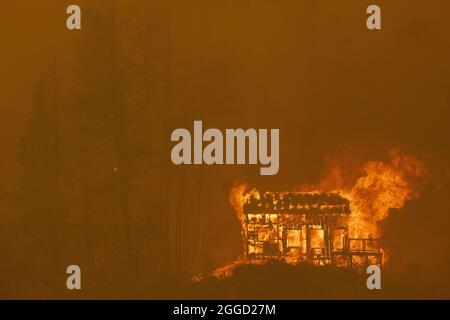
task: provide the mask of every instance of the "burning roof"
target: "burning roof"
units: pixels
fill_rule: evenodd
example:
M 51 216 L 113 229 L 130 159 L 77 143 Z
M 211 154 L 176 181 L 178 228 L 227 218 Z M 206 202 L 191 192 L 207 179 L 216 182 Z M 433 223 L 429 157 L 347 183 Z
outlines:
M 350 201 L 337 193 L 296 192 L 268 192 L 258 195 L 260 196 L 251 195 L 243 205 L 244 214 L 252 213 L 253 214 L 262 212 L 269 213 L 303 214 L 307 213 L 314 214 L 350 214 Z

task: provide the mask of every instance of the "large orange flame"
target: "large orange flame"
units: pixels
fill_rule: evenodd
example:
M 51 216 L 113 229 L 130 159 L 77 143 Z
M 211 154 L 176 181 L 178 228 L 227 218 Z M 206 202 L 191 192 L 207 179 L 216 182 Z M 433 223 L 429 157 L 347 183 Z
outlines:
M 364 175 L 359 178 L 347 196 L 351 204 L 351 218 L 349 226 L 350 235 L 353 237 L 365 238 L 372 237 L 381 237 L 381 232 L 378 227 L 379 223 L 386 219 L 392 211 L 391 209 L 399 209 L 403 207 L 406 201 L 417 198 L 420 194 L 424 182 L 428 175 L 425 167 L 423 163 L 415 157 L 411 155 L 402 155 L 397 149 L 390 151 L 390 162 L 369 161 L 364 166 Z
M 362 174 L 351 187 L 345 187 L 343 183 L 343 171 L 339 165 L 334 165 L 330 167 L 325 178 L 315 185 L 304 185 L 296 188 L 296 191 L 309 192 L 336 192 L 349 200 L 351 211 L 349 226 L 349 236 L 353 238 L 381 238 L 381 232 L 379 224 L 387 218 L 393 209 L 401 209 L 407 201 L 418 197 L 427 178 L 428 174 L 423 162 L 413 155 L 401 154 L 398 150 L 394 149 L 389 152 L 389 161 L 368 161 L 362 168 Z M 230 204 L 234 207 L 242 227 L 242 237 L 245 244 L 245 227 L 243 207 L 251 195 L 259 199 L 259 193 L 254 189 L 250 189 L 246 183 L 238 183 L 231 189 L 229 198 Z M 245 257 L 241 257 L 234 263 L 230 263 L 224 268 L 217 269 L 212 275 L 217 277 L 225 268 L 227 276 L 232 273 L 233 266 L 245 263 Z M 383 265 L 388 261 L 387 249 L 382 247 L 383 255 Z

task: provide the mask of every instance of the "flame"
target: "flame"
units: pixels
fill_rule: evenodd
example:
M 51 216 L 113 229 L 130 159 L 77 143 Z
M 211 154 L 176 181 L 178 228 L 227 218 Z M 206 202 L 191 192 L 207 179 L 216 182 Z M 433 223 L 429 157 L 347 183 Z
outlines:
M 204 278 L 212 277 L 217 279 L 221 279 L 232 276 L 235 268 L 241 265 L 250 264 L 250 261 L 244 257 L 241 257 L 231 262 L 217 268 L 208 274 L 205 274 L 201 273 L 197 274 L 192 277 L 192 281 L 197 282 L 201 282 L 199 281 L 206 279 Z
M 390 158 L 390 162 L 384 162 L 370 161 L 365 164 L 363 169 L 364 173 L 356 182 L 347 197 L 350 201 L 351 213 L 352 211 L 349 227 L 350 236 L 360 238 L 381 237 L 381 232 L 378 227 L 380 222 L 386 219 L 392 211 L 391 209 L 399 209 L 403 207 L 406 201 L 418 198 L 423 185 L 423 181 L 428 177 L 427 171 L 423 163 L 415 157 L 411 155 L 403 155 L 397 150 L 391 150 L 389 154 Z
M 418 198 L 428 174 L 423 162 L 413 155 L 401 154 L 396 148 L 389 152 L 389 161 L 367 161 L 362 168 L 362 173 L 351 187 L 346 188 L 343 183 L 344 174 L 341 166 L 335 164 L 330 167 L 325 178 L 315 185 L 305 185 L 295 188 L 295 191 L 299 191 L 311 193 L 334 192 L 349 200 L 351 213 L 349 223 L 349 237 L 354 238 L 379 238 L 383 235 L 378 225 L 389 216 L 393 209 L 401 209 L 407 201 Z M 230 191 L 229 202 L 234 208 L 242 227 L 242 237 L 244 245 L 246 241 L 245 226 L 244 205 L 250 197 L 260 198 L 260 193 L 255 189 L 250 189 L 246 183 L 237 183 Z M 231 275 L 236 266 L 251 262 L 243 256 L 235 261 L 217 269 L 211 275 L 218 278 Z M 389 261 L 388 249 L 382 247 L 383 259 L 383 266 Z M 291 262 L 287 258 L 286 262 Z
M 245 183 L 239 183 L 232 187 L 232 188 L 230 192 L 229 201 L 231 205 L 232 205 L 236 212 L 239 220 L 244 231 L 244 222 L 245 224 L 244 217 L 243 206 L 249 196 L 246 192 L 247 188 L 248 190 L 248 185 Z
M 253 196 L 257 199 L 261 198 L 259 192 L 254 188 L 249 190 L 247 183 L 237 183 L 232 188 L 230 192 L 229 199 L 230 204 L 232 205 L 235 210 L 241 225 L 241 234 L 243 242 L 243 248 L 245 248 L 246 239 L 245 218 L 243 208 L 244 204 Z

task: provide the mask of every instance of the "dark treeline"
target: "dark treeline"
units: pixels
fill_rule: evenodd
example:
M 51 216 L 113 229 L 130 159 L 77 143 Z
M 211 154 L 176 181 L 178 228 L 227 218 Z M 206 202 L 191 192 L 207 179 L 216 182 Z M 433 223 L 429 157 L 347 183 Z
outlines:
M 199 207 L 202 201 L 202 171 L 194 167 L 189 177 L 182 171 L 174 175 L 168 159 L 170 131 L 183 123 L 185 117 L 193 117 L 192 111 L 185 110 L 170 94 L 173 89 L 170 66 L 171 60 L 169 17 L 169 5 L 144 1 L 123 2 L 111 1 L 96 1 L 83 11 L 86 28 L 72 39 L 76 42 L 76 55 L 73 59 L 58 58 L 36 86 L 31 114 L 24 133 L 18 144 L 17 158 L 21 166 L 21 176 L 14 207 L 18 212 L 20 232 L 13 236 L 22 241 L 11 255 L 11 267 L 20 270 L 21 278 L 12 280 L 10 286 L 4 288 L 10 295 L 42 298 L 67 296 L 65 268 L 71 264 L 80 265 L 83 273 L 83 283 L 90 296 L 127 296 L 126 289 L 149 291 L 154 281 L 163 277 L 188 277 L 202 268 L 205 261 L 201 260 L 203 236 Z

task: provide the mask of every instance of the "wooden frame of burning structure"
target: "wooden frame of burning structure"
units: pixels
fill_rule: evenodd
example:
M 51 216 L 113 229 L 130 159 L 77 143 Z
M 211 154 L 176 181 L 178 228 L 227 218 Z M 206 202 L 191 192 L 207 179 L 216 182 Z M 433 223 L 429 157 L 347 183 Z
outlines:
M 375 264 L 382 266 L 382 253 L 380 245 L 380 239 L 349 237 L 350 201 L 337 193 L 331 193 L 265 192 L 257 196 L 251 195 L 243 205 L 244 215 L 244 237 L 246 249 L 246 257 L 251 260 L 283 260 L 289 263 L 309 262 L 318 265 L 330 265 L 353 268 L 364 271 L 368 265 Z

